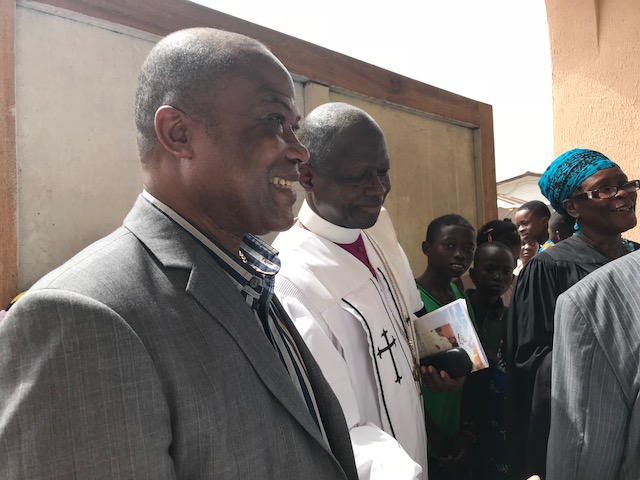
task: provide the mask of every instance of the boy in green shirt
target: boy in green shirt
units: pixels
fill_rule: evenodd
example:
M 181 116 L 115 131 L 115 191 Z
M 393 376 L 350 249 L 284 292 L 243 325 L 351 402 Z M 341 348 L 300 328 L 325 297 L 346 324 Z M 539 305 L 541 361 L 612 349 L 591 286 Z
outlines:
M 469 267 L 473 258 L 475 247 L 475 232 L 473 226 L 463 217 L 454 213 L 436 218 L 429 224 L 425 240 L 422 245 L 423 252 L 428 258 L 428 264 L 425 272 L 416 280 L 424 305 L 429 313 L 464 296 L 452 282 L 453 278 L 459 278 Z M 424 390 L 425 420 L 429 445 L 429 480 L 453 480 L 463 478 L 467 453 L 476 433 L 461 428 L 462 390 L 449 392 L 433 393 Z M 470 315 L 473 321 L 473 312 L 469 311 Z

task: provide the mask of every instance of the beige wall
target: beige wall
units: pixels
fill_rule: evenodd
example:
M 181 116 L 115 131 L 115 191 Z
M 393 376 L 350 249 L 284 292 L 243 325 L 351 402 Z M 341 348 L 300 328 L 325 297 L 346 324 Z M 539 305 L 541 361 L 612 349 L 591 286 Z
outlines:
M 18 180 L 18 290 L 26 289 L 45 273 L 61 264 L 83 248 L 118 227 L 142 188 L 137 152 L 134 119 L 134 92 L 140 67 L 156 38 L 133 31 L 115 32 L 99 22 L 74 15 L 68 18 L 32 8 L 19 6 L 17 10 L 16 69 L 17 134 L 16 141 Z M 303 85 L 296 81 L 296 95 L 302 99 Z
M 133 3 L 122 0 L 111 0 L 111 9 L 105 11 L 100 0 L 47 0 L 46 4 L 23 1 L 17 3 L 15 53 L 16 112 L 15 161 L 8 154 L 0 157 L 0 165 L 17 166 L 17 213 L 7 229 L 17 233 L 18 266 L 0 271 L 3 303 L 92 242 L 118 227 L 141 188 L 133 121 L 133 97 L 139 66 L 159 35 L 194 24 L 215 26 L 248 34 L 265 42 L 295 75 L 297 101 L 303 114 L 327 101 L 345 101 L 360 106 L 376 118 L 387 136 L 392 163 L 392 189 L 387 205 L 415 271 L 420 274 L 425 264 L 419 247 L 428 220 L 448 212 L 459 212 L 477 225 L 495 214 L 495 174 L 491 107 L 412 80 L 338 54 L 186 2 L 165 2 L 159 11 L 155 0 L 143 0 Z M 0 244 L 2 256 L 16 251 L 10 243 Z M 0 192 L 0 201 L 11 201 L 10 192 Z M 157 12 L 153 23 L 147 23 L 149 11 Z M 14 106 L 9 97 L 2 103 L 8 110 Z M 61 4 L 76 11 L 60 10 Z
M 554 134 L 554 152 L 558 154 L 575 147 L 595 149 L 602 152 L 620 165 L 630 178 L 640 178 L 640 66 L 640 4 L 635 0 L 575 0 L 571 2 L 560 0 L 546 0 L 552 59 Z M 640 228 L 636 228 L 625 235 L 640 242 Z
M 133 120 L 133 94 L 137 73 L 144 58 L 153 45 L 151 41 L 120 34 L 88 24 L 19 6 L 17 10 L 16 65 L 18 203 L 18 289 L 24 290 L 43 274 L 62 263 L 82 248 L 119 226 L 141 188 Z

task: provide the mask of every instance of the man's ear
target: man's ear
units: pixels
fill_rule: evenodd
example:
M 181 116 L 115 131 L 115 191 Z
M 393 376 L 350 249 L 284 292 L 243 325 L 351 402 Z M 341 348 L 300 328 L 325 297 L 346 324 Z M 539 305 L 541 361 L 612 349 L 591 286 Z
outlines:
M 154 119 L 154 127 L 158 141 L 166 151 L 176 158 L 193 158 L 192 146 L 190 142 L 190 135 L 189 126 L 192 122 L 185 113 L 171 106 L 166 105 L 161 107 L 156 111 Z
M 309 192 L 313 191 L 314 181 L 315 177 L 315 173 L 310 165 L 306 162 L 299 165 L 299 182 L 305 191 Z

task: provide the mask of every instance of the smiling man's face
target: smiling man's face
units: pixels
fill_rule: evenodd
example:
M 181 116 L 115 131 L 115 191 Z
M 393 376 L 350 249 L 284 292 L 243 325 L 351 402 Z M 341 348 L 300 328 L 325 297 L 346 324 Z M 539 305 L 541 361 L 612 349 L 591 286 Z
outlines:
M 295 134 L 300 116 L 295 104 L 293 83 L 289 74 L 275 57 L 267 53 L 256 53 L 250 65 L 229 74 L 221 86 L 217 85 L 204 100 L 212 112 L 211 119 L 202 119 L 194 128 L 196 155 L 186 169 L 184 177 L 189 183 L 187 190 L 192 201 L 191 220 L 199 226 L 215 223 L 215 229 L 240 237 L 246 233 L 261 234 L 289 229 L 293 222 L 292 207 L 297 197 L 292 185 L 298 180 L 298 163 L 308 160 L 308 152 L 298 141 Z

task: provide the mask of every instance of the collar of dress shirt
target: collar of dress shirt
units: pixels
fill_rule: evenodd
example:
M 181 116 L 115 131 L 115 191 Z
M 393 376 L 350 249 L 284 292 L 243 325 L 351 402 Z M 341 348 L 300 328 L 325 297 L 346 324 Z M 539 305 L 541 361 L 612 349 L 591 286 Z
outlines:
M 280 268 L 280 261 L 275 250 L 263 240 L 257 236 L 250 234 L 244 235 L 240 247 L 248 262 L 243 262 L 238 256 L 230 254 L 227 250 L 205 235 L 170 207 L 157 199 L 147 191 L 143 189 L 142 196 L 164 214 L 183 228 L 212 253 L 214 257 L 233 278 L 239 281 L 239 277 L 243 277 L 247 283 L 255 273 L 271 276 L 276 274 Z

